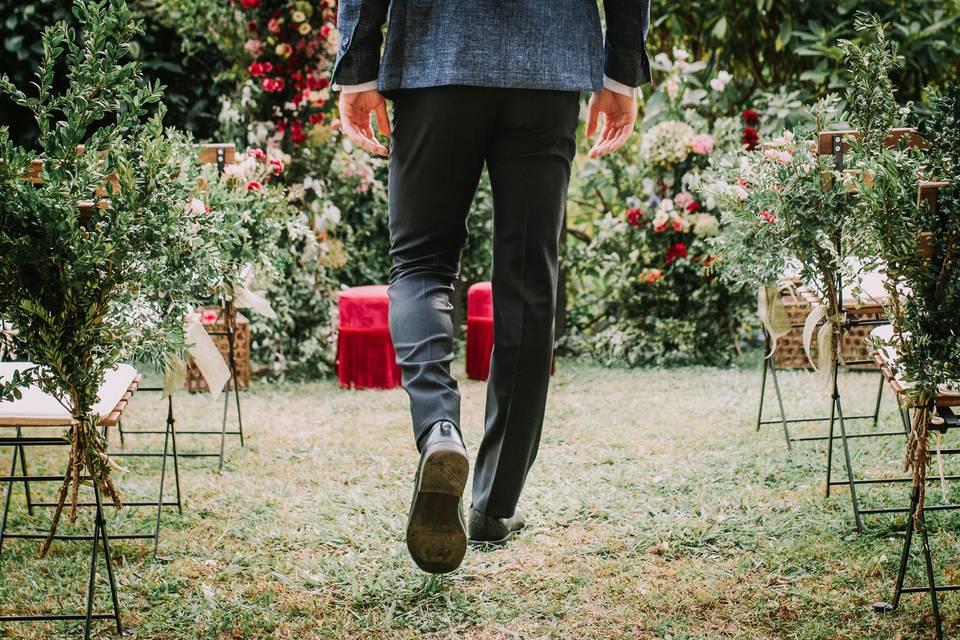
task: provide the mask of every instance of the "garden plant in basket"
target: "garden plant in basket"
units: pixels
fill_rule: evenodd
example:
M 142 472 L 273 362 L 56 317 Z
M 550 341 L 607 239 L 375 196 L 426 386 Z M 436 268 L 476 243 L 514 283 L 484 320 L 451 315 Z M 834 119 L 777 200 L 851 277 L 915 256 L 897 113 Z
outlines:
M 105 372 L 126 361 L 152 361 L 161 365 L 170 352 L 186 349 L 183 319 L 213 287 L 223 271 L 212 219 L 190 204 L 199 179 L 193 145 L 162 126 L 161 87 L 144 83 L 139 64 L 128 60 L 129 42 L 143 31 L 123 0 L 76 0 L 72 8 L 79 27 L 75 30 L 62 22 L 46 29 L 42 39 L 44 54 L 33 89 L 23 92 L 2 76 L 0 90 L 34 113 L 40 133 L 37 150 L 14 146 L 5 127 L 0 129 L 0 315 L 15 327 L 14 350 L 34 365 L 0 386 L 2 398 L 18 397 L 23 386 L 33 384 L 59 400 L 75 419 L 65 436 L 71 442 L 70 457 L 51 527 L 52 537 L 68 499 L 71 519 L 75 518 L 81 477 L 89 475 L 97 488 L 119 508 L 122 502 L 110 474 L 116 466 L 105 452 L 105 441 L 97 429 L 100 417 L 92 413 Z M 69 82 L 56 82 L 56 68 L 64 62 Z M 34 184 L 35 159 L 41 164 Z

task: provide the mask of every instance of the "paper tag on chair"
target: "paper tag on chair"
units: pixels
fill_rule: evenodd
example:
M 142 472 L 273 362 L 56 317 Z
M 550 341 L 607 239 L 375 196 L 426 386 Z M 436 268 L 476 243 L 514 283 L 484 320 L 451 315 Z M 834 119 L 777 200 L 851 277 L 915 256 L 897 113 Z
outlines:
M 236 286 L 234 293 L 234 305 L 238 308 L 244 308 L 249 309 L 267 318 L 274 319 L 278 316 L 266 299 L 243 286 Z
M 202 324 L 194 316 L 189 316 L 185 321 L 185 330 L 188 343 L 192 344 L 188 351 L 193 360 L 207 384 L 211 394 L 215 399 L 220 393 L 231 376 L 230 371 L 220 351 Z
M 182 388 L 185 384 L 187 376 L 187 365 L 185 359 L 175 355 L 171 355 L 167 360 L 167 366 L 164 372 L 162 397 L 165 399 L 173 395 L 177 390 Z

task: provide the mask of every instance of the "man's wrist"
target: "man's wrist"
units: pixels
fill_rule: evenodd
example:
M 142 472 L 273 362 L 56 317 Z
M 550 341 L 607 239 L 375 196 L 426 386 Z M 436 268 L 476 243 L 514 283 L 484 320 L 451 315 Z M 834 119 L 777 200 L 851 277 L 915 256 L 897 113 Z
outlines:
M 375 78 L 374 80 L 359 84 L 347 85 L 334 85 L 332 90 L 338 90 L 343 94 L 357 93 L 367 91 L 376 90 L 378 82 Z
M 641 94 L 640 87 L 631 87 L 615 80 L 605 75 L 604 78 L 604 88 L 611 91 L 634 98 L 639 98 L 640 94 Z

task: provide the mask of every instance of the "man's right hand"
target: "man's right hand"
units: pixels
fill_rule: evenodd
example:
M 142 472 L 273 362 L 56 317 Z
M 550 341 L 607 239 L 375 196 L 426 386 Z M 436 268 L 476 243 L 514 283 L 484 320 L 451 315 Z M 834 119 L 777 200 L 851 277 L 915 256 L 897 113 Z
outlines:
M 388 156 L 388 149 L 378 140 L 371 124 L 371 118 L 375 113 L 379 131 L 388 138 L 391 134 L 391 127 L 384 97 L 376 90 L 349 93 L 342 93 L 339 102 L 340 117 L 342 129 L 349 139 L 361 147 L 372 153 L 384 156 Z

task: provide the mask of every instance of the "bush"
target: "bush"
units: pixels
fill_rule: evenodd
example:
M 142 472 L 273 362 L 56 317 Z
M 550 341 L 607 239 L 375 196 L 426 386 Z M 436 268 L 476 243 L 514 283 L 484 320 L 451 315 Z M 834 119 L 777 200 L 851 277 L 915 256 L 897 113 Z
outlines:
M 212 136 L 218 127 L 219 94 L 225 88 L 217 81 L 226 63 L 219 50 L 212 48 L 192 49 L 186 54 L 187 43 L 175 28 L 175 24 L 158 13 L 154 1 L 131 2 L 130 9 L 134 18 L 142 21 L 150 27 L 130 41 L 131 56 L 140 62 L 146 80 L 165 85 L 164 101 L 168 108 L 167 124 L 189 130 L 202 139 Z M 0 36 L 6 59 L 11 62 L 5 70 L 16 85 L 25 86 L 34 80 L 33 73 L 42 58 L 42 33 L 45 27 L 60 20 L 75 26 L 76 21 L 71 11 L 71 0 L 0 0 L 0 12 L 5 18 L 0 24 Z M 9 125 L 15 142 L 29 144 L 36 140 L 37 132 L 30 113 L 6 98 L 0 98 L 0 122 Z
M 705 62 L 691 62 L 687 53 L 677 49 L 673 59 L 661 53 L 653 64 L 666 78 L 648 101 L 640 130 L 620 152 L 596 161 L 587 161 L 577 177 L 567 243 L 568 285 L 567 348 L 592 354 L 605 364 L 634 366 L 654 364 L 726 363 L 734 356 L 748 311 L 745 296 L 732 291 L 713 275 L 715 257 L 707 240 L 719 231 L 712 201 L 699 199 L 690 191 L 710 156 L 728 149 L 756 143 L 755 113 L 736 114 L 729 74 L 708 75 Z
M 653 2 L 651 38 L 656 49 L 666 52 L 677 46 L 689 50 L 696 59 L 707 58 L 713 64 L 730 70 L 736 77 L 747 81 L 750 90 L 800 89 L 815 97 L 846 85 L 848 77 L 839 41 L 843 39 L 858 41 L 862 34 L 857 31 L 855 17 L 856 10 L 866 10 L 879 15 L 889 26 L 890 37 L 898 44 L 907 64 L 894 72 L 893 80 L 906 98 L 919 98 L 925 85 L 932 82 L 939 84 L 956 76 L 960 59 L 960 5 L 954 0 L 840 0 L 836 2 L 818 2 L 759 0 L 755 2 L 739 2 L 735 0 L 697 0 L 682 3 L 661 1 Z

